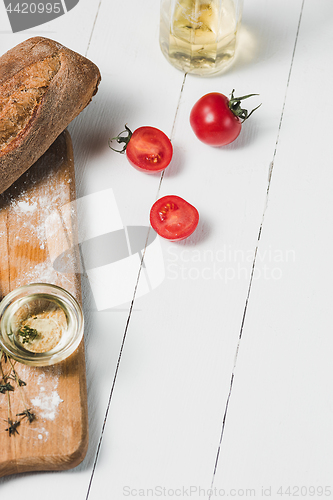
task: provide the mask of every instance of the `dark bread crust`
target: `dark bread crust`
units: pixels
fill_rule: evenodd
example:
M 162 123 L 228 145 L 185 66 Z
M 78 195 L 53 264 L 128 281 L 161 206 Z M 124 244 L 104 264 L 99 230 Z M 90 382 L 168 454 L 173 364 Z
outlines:
M 100 73 L 96 65 L 86 58 L 54 41 L 43 37 L 34 37 L 18 45 L 10 50 L 0 58 L 0 96 L 5 83 L 32 65 L 51 57 L 57 57 L 60 62 L 60 67 L 49 83 L 40 101 L 32 110 L 30 118 L 22 129 L 18 131 L 17 135 L 0 150 L 0 194 L 4 191 L 31 166 L 38 160 L 67 126 L 89 103 L 96 92 L 101 78 Z

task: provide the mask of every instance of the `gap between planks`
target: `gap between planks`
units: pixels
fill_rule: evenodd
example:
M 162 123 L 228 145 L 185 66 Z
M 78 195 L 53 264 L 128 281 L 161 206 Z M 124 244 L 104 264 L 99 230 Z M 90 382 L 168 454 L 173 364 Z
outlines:
M 254 254 L 251 273 L 247 295 L 244 307 L 239 336 L 236 349 L 233 368 L 231 376 L 229 389 L 222 421 L 221 432 L 214 466 L 210 490 L 213 491 L 214 481 L 219 459 L 228 411 L 230 399 L 231 398 L 239 349 L 244 327 L 252 286 L 254 273 L 256 265 L 256 261 L 266 212 L 268 207 L 269 195 L 274 166 L 274 163 L 277 151 L 284 114 L 285 107 L 292 71 L 296 50 L 301 23 L 305 0 L 303 0 L 301 6 L 294 44 L 287 81 L 277 134 L 276 140 L 271 163 L 270 161 L 265 203 L 258 233 L 257 243 Z M 208 500 L 212 500 L 210 495 Z
M 148 228 L 146 240 L 141 259 L 136 283 L 131 302 L 123 336 L 117 361 L 116 368 L 111 388 L 103 423 L 92 469 L 91 475 L 87 491 L 86 500 L 88 500 L 94 476 L 103 439 L 103 437 L 109 413 L 112 398 L 120 365 L 121 360 L 130 321 L 134 305 L 137 290 L 141 273 L 144 268 L 144 259 L 151 228 Z M 186 80 L 187 73 L 185 73 L 182 83 L 176 109 L 170 136 L 171 143 L 172 142 L 177 118 L 183 92 Z M 157 191 L 156 200 L 158 197 L 164 176 L 164 170 L 161 174 L 160 180 Z M 98 15 L 97 11 L 95 23 Z M 89 48 L 89 43 L 88 45 L 87 53 Z M 100 7 L 101 1 L 99 5 Z
M 87 47 L 85 54 L 85 56 L 86 58 L 90 47 L 90 46 L 92 38 L 95 28 L 95 27 L 99 13 L 102 0 L 100 0 L 98 5 L 94 21 L 91 32 L 90 37 L 88 42 Z

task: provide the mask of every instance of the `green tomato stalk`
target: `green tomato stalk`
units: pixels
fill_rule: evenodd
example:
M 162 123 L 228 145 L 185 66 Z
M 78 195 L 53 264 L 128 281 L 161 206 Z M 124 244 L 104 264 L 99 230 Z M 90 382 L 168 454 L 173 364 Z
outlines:
M 250 94 L 245 96 L 239 97 L 234 97 L 234 93 L 235 91 L 234 88 L 231 94 L 231 97 L 228 103 L 229 108 L 235 116 L 241 119 L 242 123 L 251 116 L 253 112 L 261 106 L 261 104 L 259 105 L 255 108 L 249 113 L 246 109 L 241 108 L 241 101 L 250 97 L 255 96 L 260 94 Z

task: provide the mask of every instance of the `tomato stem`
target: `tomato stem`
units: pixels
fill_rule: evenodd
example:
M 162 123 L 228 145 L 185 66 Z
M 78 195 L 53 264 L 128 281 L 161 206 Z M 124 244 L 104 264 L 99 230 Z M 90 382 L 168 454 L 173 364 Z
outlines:
M 125 130 L 118 134 L 118 136 L 111 139 L 109 139 L 108 143 L 110 148 L 114 151 L 124 154 L 126 150 L 128 144 L 130 140 L 132 135 L 132 131 L 128 128 L 126 124 L 125 125 Z M 112 141 L 116 141 L 119 144 L 123 144 L 123 149 L 119 150 L 118 149 L 114 149 L 111 145 Z M 121 135 L 127 132 L 127 136 L 123 136 Z
M 229 108 L 235 116 L 236 116 L 242 120 L 242 123 L 246 120 L 251 116 L 253 112 L 261 106 L 261 104 L 259 105 L 255 108 L 249 113 L 246 109 L 241 108 L 241 101 L 250 97 L 255 96 L 260 94 L 251 94 L 239 97 L 234 97 L 234 92 L 235 92 L 234 88 L 231 94 L 231 98 L 228 103 Z

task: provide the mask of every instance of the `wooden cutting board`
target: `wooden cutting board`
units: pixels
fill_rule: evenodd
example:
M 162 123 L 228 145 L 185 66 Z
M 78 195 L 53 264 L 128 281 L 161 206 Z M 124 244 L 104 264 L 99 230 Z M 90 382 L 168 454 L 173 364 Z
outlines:
M 10 189 L 0 196 L 0 292 L 1 298 L 16 287 L 30 283 L 43 282 L 56 284 L 66 289 L 81 302 L 80 277 L 78 273 L 75 239 L 76 231 L 74 162 L 70 135 L 66 130 L 58 138 L 48 151 Z M 88 427 L 84 348 L 83 340 L 76 352 L 65 361 L 49 367 L 37 368 L 15 363 L 15 368 L 19 378 L 25 382 L 26 386 L 16 387 L 14 379 L 10 382 L 15 390 L 0 395 L 0 476 L 30 471 L 63 470 L 74 467 L 82 461 L 86 453 L 88 442 Z M 31 408 L 38 418 L 30 424 L 26 418 L 21 421 L 16 433 L 8 435 L 8 393 L 10 398 L 10 412 L 12 420 L 20 420 L 16 415 L 26 408 Z M 53 257 L 60 254 L 62 250 L 67 250 L 66 273 L 56 272 L 52 264 Z M 1 363 L 4 375 L 12 368 L 2 357 Z M 72 253 L 68 259 L 68 248 L 72 248 Z

